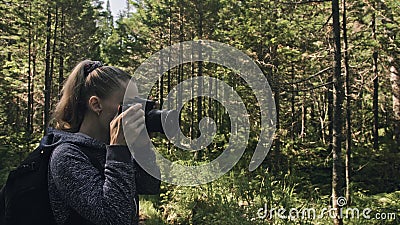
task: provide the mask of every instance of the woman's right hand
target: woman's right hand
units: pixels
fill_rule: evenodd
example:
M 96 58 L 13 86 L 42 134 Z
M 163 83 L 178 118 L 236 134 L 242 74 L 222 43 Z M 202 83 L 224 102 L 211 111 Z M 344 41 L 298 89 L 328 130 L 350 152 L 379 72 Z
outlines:
M 145 126 L 145 114 L 143 110 L 141 104 L 135 104 L 123 112 L 112 120 L 110 124 L 110 145 L 125 145 L 134 143 L 144 128 Z M 123 129 L 125 129 L 125 132 L 128 136 L 125 138 Z

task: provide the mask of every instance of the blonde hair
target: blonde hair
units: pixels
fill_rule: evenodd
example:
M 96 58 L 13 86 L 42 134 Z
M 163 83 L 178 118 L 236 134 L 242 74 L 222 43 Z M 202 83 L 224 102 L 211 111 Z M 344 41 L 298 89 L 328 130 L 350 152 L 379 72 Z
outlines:
M 109 66 L 101 66 L 88 73 L 85 70 L 85 66 L 95 63 L 94 61 L 84 60 L 75 67 L 67 79 L 61 91 L 61 98 L 55 109 L 53 116 L 56 123 L 56 128 L 62 130 L 70 132 L 78 132 L 87 109 L 87 103 L 89 98 L 94 95 L 100 98 L 105 98 L 118 89 L 124 88 L 124 84 L 128 82 L 131 78 L 129 74 L 115 67 Z

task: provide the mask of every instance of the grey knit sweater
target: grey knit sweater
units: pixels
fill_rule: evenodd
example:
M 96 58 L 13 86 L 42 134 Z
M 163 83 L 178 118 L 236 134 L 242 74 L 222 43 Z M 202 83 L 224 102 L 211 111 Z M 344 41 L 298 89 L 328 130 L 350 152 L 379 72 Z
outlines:
M 126 146 L 108 146 L 94 139 L 79 133 L 70 133 L 53 130 L 57 135 L 61 135 L 52 154 L 49 165 L 49 174 L 48 179 L 50 203 L 57 224 L 65 224 L 73 213 L 77 214 L 87 221 L 81 224 L 112 225 L 125 225 L 138 223 L 138 194 L 154 194 L 158 193 L 161 182 L 149 175 L 142 169 L 135 162 Z M 88 148 L 104 168 L 104 175 L 92 164 L 87 155 L 82 152 L 82 148 Z

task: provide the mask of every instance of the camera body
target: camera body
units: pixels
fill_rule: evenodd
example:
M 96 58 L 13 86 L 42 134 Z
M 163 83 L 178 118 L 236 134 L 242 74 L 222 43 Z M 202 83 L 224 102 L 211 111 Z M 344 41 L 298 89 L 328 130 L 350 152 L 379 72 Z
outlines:
M 160 110 L 155 108 L 156 102 L 151 100 L 145 99 L 139 97 L 135 97 L 134 99 L 127 104 L 122 105 L 122 111 L 126 110 L 131 106 L 138 103 L 142 104 L 143 109 L 145 113 L 145 122 L 146 128 L 148 133 L 154 132 L 158 132 L 164 134 L 167 128 L 169 136 L 174 137 L 177 132 L 179 122 L 178 113 L 176 110 Z M 165 128 L 162 127 L 164 123 Z

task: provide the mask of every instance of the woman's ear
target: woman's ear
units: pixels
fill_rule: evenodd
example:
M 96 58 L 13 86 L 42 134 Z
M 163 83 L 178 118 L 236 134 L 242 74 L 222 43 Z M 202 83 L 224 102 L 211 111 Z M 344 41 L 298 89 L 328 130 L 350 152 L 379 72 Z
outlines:
M 96 96 L 92 96 L 89 98 L 88 105 L 89 109 L 90 109 L 99 116 L 102 111 L 102 106 L 100 102 L 100 98 Z

